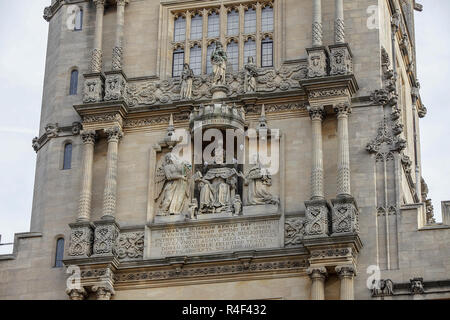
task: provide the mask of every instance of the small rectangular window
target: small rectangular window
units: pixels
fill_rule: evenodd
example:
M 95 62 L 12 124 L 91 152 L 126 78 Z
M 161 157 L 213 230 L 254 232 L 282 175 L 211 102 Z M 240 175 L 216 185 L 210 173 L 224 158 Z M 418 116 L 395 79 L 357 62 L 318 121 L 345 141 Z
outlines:
M 208 17 L 208 37 L 211 38 L 215 38 L 219 37 L 220 33 L 220 18 L 218 14 L 214 12 Z
M 59 238 L 57 241 L 56 245 L 55 262 L 55 268 L 61 268 L 65 265 L 63 264 L 64 252 L 64 240 L 63 238 Z
M 172 75 L 173 77 L 177 77 L 181 75 L 183 69 L 184 61 L 184 51 L 182 50 L 175 50 L 173 54 L 173 62 Z
M 80 31 L 82 30 L 83 20 L 83 10 L 81 9 L 79 9 L 76 15 L 75 20 L 75 25 L 74 30 L 76 31 Z
M 69 95 L 77 95 L 78 83 L 78 70 L 73 70 L 71 73 L 70 84 L 70 88 Z
M 267 38 L 262 41 L 261 52 L 261 66 L 264 67 L 272 67 L 273 65 L 273 41 L 269 38 Z
M 64 148 L 64 155 L 63 166 L 63 170 L 67 170 L 71 169 L 72 157 L 72 145 L 71 143 L 67 143 Z
M 245 12 L 244 27 L 244 31 L 246 34 L 255 33 L 256 31 L 257 20 L 256 16 L 256 12 L 252 7 Z
M 197 40 L 202 38 L 203 34 L 203 17 L 198 14 L 194 16 L 191 21 L 191 32 L 190 39 L 193 40 Z

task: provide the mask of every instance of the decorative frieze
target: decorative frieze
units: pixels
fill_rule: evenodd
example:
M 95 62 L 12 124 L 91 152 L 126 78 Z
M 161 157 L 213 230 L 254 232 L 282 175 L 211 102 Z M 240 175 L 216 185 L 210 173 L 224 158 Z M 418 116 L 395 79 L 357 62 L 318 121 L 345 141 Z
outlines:
M 116 241 L 116 250 L 119 260 L 133 260 L 142 259 L 143 255 L 144 247 L 144 232 L 128 232 L 126 233 L 121 233 L 118 237 Z
M 93 226 L 88 222 L 86 223 L 78 223 L 70 224 L 71 232 L 69 247 L 68 256 L 71 257 L 88 257 L 92 254 L 93 232 Z
M 95 235 L 94 239 L 93 252 L 94 256 L 116 256 L 116 248 L 115 244 L 119 233 L 119 228 L 117 224 L 113 221 L 103 220 L 105 221 L 100 221 L 95 223 Z

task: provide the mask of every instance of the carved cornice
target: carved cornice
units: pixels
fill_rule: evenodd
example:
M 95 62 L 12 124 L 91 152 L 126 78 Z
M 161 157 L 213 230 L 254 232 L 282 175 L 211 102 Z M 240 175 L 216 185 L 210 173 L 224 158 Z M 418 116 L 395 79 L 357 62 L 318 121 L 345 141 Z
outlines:
M 41 137 L 35 137 L 32 141 L 32 146 L 36 153 L 47 143 L 53 138 L 73 136 L 79 135 L 82 128 L 82 124 L 78 122 L 74 122 L 71 126 L 66 126 L 60 127 L 58 123 L 50 124 L 45 125 L 45 131 Z

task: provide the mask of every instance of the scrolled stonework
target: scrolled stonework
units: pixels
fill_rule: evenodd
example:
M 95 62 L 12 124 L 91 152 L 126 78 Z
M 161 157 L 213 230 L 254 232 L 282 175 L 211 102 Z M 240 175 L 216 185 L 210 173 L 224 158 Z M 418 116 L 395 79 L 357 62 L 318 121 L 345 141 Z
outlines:
M 301 245 L 303 241 L 304 233 L 305 222 L 303 218 L 287 218 L 285 222 L 285 247 L 289 247 Z
M 348 265 L 344 265 L 346 266 L 337 266 L 335 269 L 336 272 L 339 278 L 353 278 L 355 275 L 356 277 L 356 270 L 354 266 Z
M 95 223 L 95 233 L 93 251 L 94 256 L 107 256 L 116 255 L 116 248 L 115 244 L 119 233 L 119 228 L 117 224 L 113 221 L 102 221 Z
M 328 274 L 328 273 L 325 267 L 311 267 L 306 270 L 306 271 L 308 275 L 311 279 L 321 279 L 325 280 L 327 278 Z
M 95 144 L 95 143 L 97 136 L 96 132 L 93 130 L 84 130 L 82 131 L 81 132 L 81 137 L 84 144 Z
M 306 208 L 305 219 L 305 238 L 325 237 L 329 235 L 329 209 L 326 202 L 322 200 L 313 200 L 311 201 L 306 201 L 305 204 Z
M 115 126 L 104 130 L 107 137 L 107 141 L 109 142 L 113 141 L 115 142 L 119 142 L 123 137 L 123 133 L 122 129 L 118 126 Z
M 121 233 L 116 241 L 116 247 L 117 255 L 120 260 L 134 260 L 139 259 L 143 257 L 144 245 L 144 232 L 129 232 L 127 233 Z
M 75 289 L 68 289 L 70 288 L 66 289 L 66 293 L 69 297 L 70 300 L 85 300 L 88 295 L 87 291 L 83 288 Z
M 92 227 L 89 223 L 76 223 L 70 225 L 71 229 L 70 243 L 69 246 L 68 256 L 73 257 L 89 257 L 92 253 L 92 245 L 94 237 Z
M 113 287 L 109 284 L 101 284 L 103 285 L 94 286 L 93 285 L 92 290 L 96 295 L 97 300 L 111 300 L 111 298 L 114 294 L 115 296 L 115 291 Z

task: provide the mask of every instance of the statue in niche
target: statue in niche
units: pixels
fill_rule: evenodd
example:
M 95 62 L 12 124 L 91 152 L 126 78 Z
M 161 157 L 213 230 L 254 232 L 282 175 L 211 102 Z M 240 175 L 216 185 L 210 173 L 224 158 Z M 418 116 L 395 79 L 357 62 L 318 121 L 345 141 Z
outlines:
M 245 66 L 245 85 L 244 89 L 246 93 L 256 92 L 256 78 L 258 75 L 257 67 L 255 63 L 254 64 L 254 59 L 253 55 L 248 57 L 248 62 Z
M 272 186 L 272 178 L 270 174 L 263 168 L 258 158 L 257 163 L 250 168 L 245 178 L 245 183 L 248 187 L 248 205 L 263 205 L 267 204 L 278 205 L 279 203 L 279 199 L 271 194 L 267 189 L 268 187 Z
M 227 64 L 228 59 L 225 51 L 221 42 L 220 41 L 216 41 L 216 45 L 214 50 L 211 56 L 211 60 L 213 69 L 213 84 L 216 85 L 225 85 L 225 80 Z
M 192 88 L 194 75 L 193 71 L 190 67 L 189 64 L 185 63 L 183 69 L 181 76 L 181 89 L 180 96 L 181 94 L 181 99 L 185 99 L 189 100 L 192 99 Z
M 181 215 L 190 196 L 189 180 L 192 168 L 190 164 L 182 161 L 172 153 L 168 153 L 163 158 L 156 172 L 155 180 L 156 182 L 156 192 L 155 201 L 161 199 L 157 215 L 161 216 L 176 215 Z

